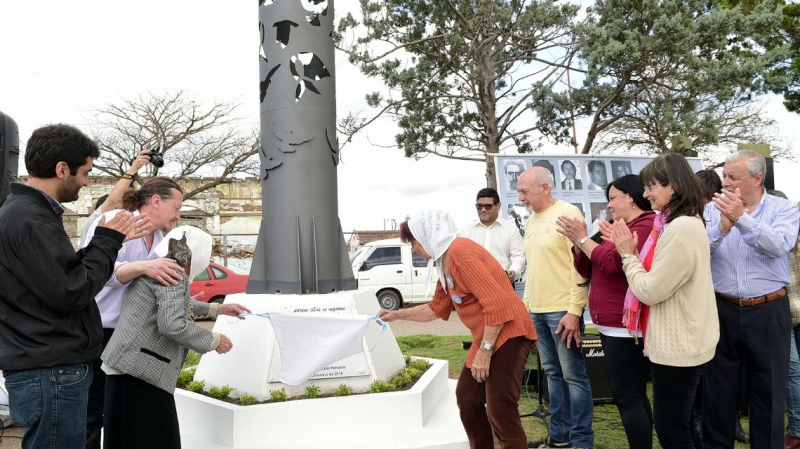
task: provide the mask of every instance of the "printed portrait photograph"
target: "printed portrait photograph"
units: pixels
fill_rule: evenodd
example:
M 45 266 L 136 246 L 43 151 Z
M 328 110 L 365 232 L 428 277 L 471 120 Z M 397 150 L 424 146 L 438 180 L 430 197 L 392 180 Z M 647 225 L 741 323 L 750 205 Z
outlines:
M 561 179 L 561 189 L 566 190 L 582 190 L 583 188 L 577 161 L 571 160 L 560 160 L 559 163 Z
M 615 161 L 610 161 L 612 172 L 613 181 L 619 178 L 633 173 L 630 161 Z
M 543 167 L 547 169 L 553 176 L 555 181 L 555 169 L 552 163 L 547 159 L 533 159 L 532 162 L 532 167 Z
M 608 202 L 597 202 L 595 203 L 590 203 L 590 211 L 592 220 L 591 227 L 588 234 L 592 235 L 599 231 L 599 221 L 610 221 L 610 215 L 607 208 Z
M 588 189 L 598 191 L 604 191 L 608 183 L 607 171 L 605 162 L 601 160 L 589 160 L 586 167 L 589 180 Z
M 507 189 L 512 191 L 516 191 L 518 179 L 521 174 L 526 168 L 524 160 L 520 159 L 505 160 L 503 167 L 505 175 Z

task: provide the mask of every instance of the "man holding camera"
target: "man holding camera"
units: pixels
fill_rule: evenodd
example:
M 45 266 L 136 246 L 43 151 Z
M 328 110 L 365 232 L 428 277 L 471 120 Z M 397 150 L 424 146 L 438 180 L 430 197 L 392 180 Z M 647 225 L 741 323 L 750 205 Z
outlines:
M 88 231 L 96 219 L 102 214 L 121 207 L 124 193 L 131 188 L 133 181 L 137 178 L 139 170 L 146 165 L 150 164 L 150 157 L 151 151 L 147 150 L 143 150 L 138 155 L 130 167 L 115 184 L 111 192 L 107 195 L 101 196 L 96 203 L 94 212 L 88 217 L 81 229 L 81 233 L 79 245 L 82 247 L 85 246 L 86 238 Z
M 182 279 L 181 274 L 184 270 L 172 259 L 156 257 L 152 251 L 162 239 L 164 234 L 173 228 L 179 219 L 183 198 L 183 190 L 174 180 L 164 177 L 154 177 L 143 183 L 139 190 L 129 189 L 122 198 L 122 208 L 103 214 L 108 219 L 123 211 L 132 211 L 134 216 L 145 214 L 150 218 L 149 232 L 142 237 L 126 242 L 118 253 L 113 274 L 95 299 L 100 312 L 103 326 L 103 350 L 111 338 L 120 316 L 125 291 L 132 280 L 140 276 L 149 276 L 166 286 L 175 285 Z M 95 375 L 89 390 L 89 400 L 87 413 L 86 448 L 99 449 L 103 418 L 105 375 L 101 368 L 102 362 L 99 357 L 91 363 Z M 91 225 L 86 239 L 90 242 L 101 216 Z M 151 162 L 155 164 L 151 153 Z

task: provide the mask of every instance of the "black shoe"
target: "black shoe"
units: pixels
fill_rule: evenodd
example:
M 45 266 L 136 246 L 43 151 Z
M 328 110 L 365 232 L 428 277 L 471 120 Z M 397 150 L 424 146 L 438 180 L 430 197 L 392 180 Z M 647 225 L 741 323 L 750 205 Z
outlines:
M 749 436 L 745 433 L 741 425 L 740 419 L 737 417 L 735 428 L 735 440 L 742 443 L 749 444 L 750 440 Z
M 549 448 L 572 448 L 572 445 L 568 442 L 557 442 L 552 440 L 548 434 L 543 440 L 528 443 L 528 448 L 546 449 Z

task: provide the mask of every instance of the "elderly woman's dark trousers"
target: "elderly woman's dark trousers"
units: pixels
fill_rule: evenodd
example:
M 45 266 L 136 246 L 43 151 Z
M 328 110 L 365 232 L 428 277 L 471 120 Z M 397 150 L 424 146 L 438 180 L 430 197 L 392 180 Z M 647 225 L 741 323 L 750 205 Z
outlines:
M 173 394 L 161 389 L 130 375 L 107 375 L 106 379 L 103 445 L 104 449 L 141 449 L 145 448 L 180 449 L 181 445 L 177 413 Z
M 524 337 L 517 337 L 509 340 L 493 353 L 490 364 L 488 380 L 479 384 L 472 376 L 471 370 L 465 366 L 462 370 L 456 389 L 456 395 L 461 419 L 470 442 L 471 449 L 490 449 L 494 447 L 493 434 L 505 449 L 527 448 L 527 439 L 519 416 L 518 403 L 520 395 L 524 366 L 529 354 L 532 342 Z

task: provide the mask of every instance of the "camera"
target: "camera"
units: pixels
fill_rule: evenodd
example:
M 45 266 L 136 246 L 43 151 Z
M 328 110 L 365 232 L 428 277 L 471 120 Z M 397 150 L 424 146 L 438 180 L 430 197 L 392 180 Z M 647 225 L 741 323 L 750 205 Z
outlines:
M 163 157 L 160 152 L 158 147 L 157 147 L 150 150 L 149 155 L 151 163 L 156 167 L 160 168 L 164 166 L 164 161 Z

